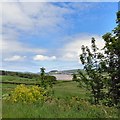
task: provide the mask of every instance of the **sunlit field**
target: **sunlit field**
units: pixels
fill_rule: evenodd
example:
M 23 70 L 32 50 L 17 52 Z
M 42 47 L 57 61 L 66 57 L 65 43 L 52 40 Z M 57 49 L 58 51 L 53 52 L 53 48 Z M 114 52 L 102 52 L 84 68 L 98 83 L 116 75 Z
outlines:
M 27 103 L 25 104 L 21 102 L 16 103 L 12 103 L 3 99 L 2 108 L 2 112 L 3 118 L 117 118 L 118 116 L 118 112 L 116 108 L 112 107 L 109 107 L 111 108 L 101 105 L 91 105 L 89 102 L 89 91 L 86 91 L 84 88 L 78 87 L 78 83 L 74 81 L 57 81 L 57 82 L 53 87 L 51 91 L 52 91 L 45 102 L 42 102 L 42 103 L 38 101 L 37 103 Z M 2 84 L 2 92 L 3 96 L 5 96 L 12 93 L 10 92 L 18 85 L 12 84 Z M 8 79 L 13 78 L 17 83 L 17 81 L 21 82 L 20 77 L 18 80 L 18 77 L 4 76 L 3 79 L 4 82 L 6 78 L 8 81 Z M 39 82 L 37 81 L 26 79 L 25 83 L 26 82 Z

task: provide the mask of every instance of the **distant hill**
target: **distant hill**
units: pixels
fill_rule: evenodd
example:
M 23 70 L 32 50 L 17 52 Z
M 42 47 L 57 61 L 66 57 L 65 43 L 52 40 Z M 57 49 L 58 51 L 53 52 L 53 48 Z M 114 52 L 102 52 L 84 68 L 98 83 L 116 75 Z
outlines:
M 51 70 L 53 71 L 48 72 L 48 74 L 77 74 L 79 70 L 80 70 L 84 71 L 81 69 L 73 69 L 71 70 L 64 70 L 60 71 L 56 70 Z

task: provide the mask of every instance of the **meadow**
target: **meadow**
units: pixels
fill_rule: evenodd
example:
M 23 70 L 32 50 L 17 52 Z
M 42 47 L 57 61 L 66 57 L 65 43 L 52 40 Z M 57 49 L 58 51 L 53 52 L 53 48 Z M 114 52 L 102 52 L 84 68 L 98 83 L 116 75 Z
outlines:
M 5 118 L 118 118 L 119 114 L 118 115 L 119 111 L 114 107 L 109 107 L 102 105 L 94 105 L 90 104 L 89 99 L 89 91 L 85 91 L 87 90 L 81 87 L 78 87 L 78 83 L 74 81 L 57 81 L 56 84 L 53 85 L 53 88 L 48 88 L 51 90 L 51 94 L 49 95 L 47 100 L 44 102 L 28 103 L 25 104 L 21 102 L 15 103 L 11 103 L 10 101 L 6 101 L 4 98 L 8 95 L 12 93 L 11 92 L 16 86 L 16 84 L 2 84 L 2 94 L 3 98 L 2 103 L 2 117 Z M 3 76 L 2 81 L 11 81 L 18 82 L 37 83 L 40 82 L 33 79 L 29 79 L 12 76 Z M 26 85 L 29 86 L 31 85 Z

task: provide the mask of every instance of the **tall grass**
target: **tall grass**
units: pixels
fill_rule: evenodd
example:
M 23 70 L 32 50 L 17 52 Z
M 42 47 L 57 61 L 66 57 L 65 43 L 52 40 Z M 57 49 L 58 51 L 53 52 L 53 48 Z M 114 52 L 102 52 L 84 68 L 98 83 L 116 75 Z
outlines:
M 109 108 L 104 106 L 97 106 L 91 105 L 88 103 L 84 101 L 81 101 L 80 105 L 79 103 L 78 105 L 75 101 L 74 105 L 71 106 L 70 103 L 70 101 L 60 100 L 57 101 L 59 102 L 51 101 L 53 102 L 48 102 L 41 104 L 42 103 L 30 104 L 15 103 L 3 102 L 3 118 L 117 118 L 117 109 L 113 108 Z
M 37 102 L 38 103 L 25 104 L 18 102 L 20 103 L 12 103 L 8 101 L 3 100 L 2 107 L 2 114 L 3 118 L 117 118 L 118 116 L 118 111 L 116 108 L 112 107 L 108 107 L 100 105 L 99 106 L 91 105 L 88 101 L 88 97 L 89 91 L 87 91 L 83 88 L 80 88 L 76 86 L 78 85 L 76 82 L 72 81 L 66 82 L 62 81 L 58 81 L 53 87 L 53 90 L 54 92 L 51 97 L 47 97 L 49 98 L 43 103 Z M 15 86 L 14 86 L 7 84 L 8 85 L 3 85 L 3 93 L 10 93 L 10 91 L 11 89 L 12 91 Z M 10 90 L 6 90 L 8 88 L 10 88 Z M 76 97 L 77 96 L 79 97 Z M 80 99 L 77 99 L 78 98 Z

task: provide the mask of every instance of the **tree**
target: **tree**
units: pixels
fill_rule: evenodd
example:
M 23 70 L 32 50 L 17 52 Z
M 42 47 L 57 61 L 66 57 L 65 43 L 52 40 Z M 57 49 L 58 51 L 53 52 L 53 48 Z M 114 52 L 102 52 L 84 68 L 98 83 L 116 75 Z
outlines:
M 47 75 L 46 77 L 45 75 L 45 81 L 46 85 L 52 88 L 53 86 L 54 83 L 55 85 L 56 81 L 56 77 L 55 76 L 51 76 Z
M 45 88 L 46 88 L 45 79 L 45 68 L 43 66 L 41 69 L 40 67 L 41 75 L 40 73 L 41 81 L 41 85 Z
M 102 100 L 104 97 L 103 89 L 104 87 L 104 75 L 102 74 L 103 70 L 102 72 L 102 66 L 104 62 L 101 62 L 103 57 L 103 55 L 97 50 L 99 50 L 96 45 L 95 43 L 95 39 L 93 37 L 91 41 L 92 47 L 91 45 L 92 51 L 86 46 L 85 48 L 84 44 L 81 49 L 82 49 L 82 54 L 80 55 L 80 59 L 82 63 L 84 66 L 84 70 L 85 70 L 87 75 L 84 74 L 80 71 L 79 70 L 80 76 L 81 78 L 86 85 L 89 90 L 91 93 L 91 98 L 93 103 L 98 104 L 99 104 L 100 100 Z
M 103 35 L 103 38 L 105 42 L 105 46 L 104 49 L 105 53 L 104 53 L 106 57 L 106 65 L 107 67 L 106 72 L 110 73 L 109 74 L 110 79 L 109 82 L 109 92 L 108 96 L 111 98 L 112 102 L 116 105 L 118 105 L 119 102 L 120 104 L 120 11 L 118 11 L 117 15 L 117 19 L 116 24 L 117 22 L 117 27 L 110 33 L 105 33 L 107 34 Z
M 76 74 L 73 74 L 73 76 L 72 80 L 74 81 L 78 81 L 77 76 Z
M 82 77 L 84 81 L 89 87 L 93 96 L 95 103 L 99 103 L 99 99 L 100 100 L 102 95 L 107 95 L 101 91 L 104 87 L 107 89 L 108 89 L 107 97 L 109 98 L 113 105 L 115 105 L 114 104 L 118 106 L 120 102 L 120 11 L 118 11 L 117 15 L 117 19 L 116 24 L 117 22 L 117 27 L 110 33 L 106 33 L 103 37 L 105 44 L 104 48 L 102 49 L 104 52 L 104 54 L 103 54 L 97 51 L 100 50 L 96 47 L 94 38 L 92 38 L 92 53 L 90 50 L 87 46 L 82 46 L 82 54 L 80 55 L 80 59 L 82 63 L 87 74 L 87 78 L 83 73 L 80 72 L 80 76 Z M 107 85 L 108 87 L 108 88 L 106 87 Z
M 41 69 L 40 67 L 41 75 L 40 73 L 41 82 L 41 86 L 45 88 L 45 90 L 48 86 L 52 88 L 53 87 L 53 83 L 54 85 L 56 81 L 56 77 L 54 76 L 45 75 L 45 68 L 43 66 Z

